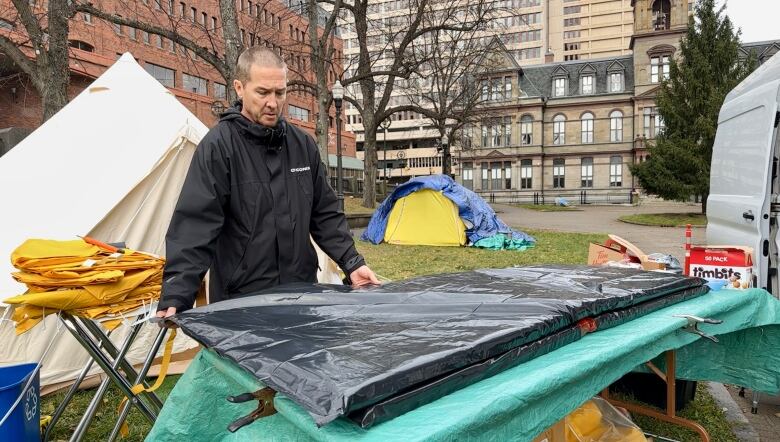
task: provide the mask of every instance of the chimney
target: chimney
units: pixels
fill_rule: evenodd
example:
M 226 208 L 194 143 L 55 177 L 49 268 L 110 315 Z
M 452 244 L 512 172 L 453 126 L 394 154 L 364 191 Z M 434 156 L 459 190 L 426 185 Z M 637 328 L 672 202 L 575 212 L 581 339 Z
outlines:
M 545 53 L 544 62 L 547 63 L 552 63 L 554 60 L 554 54 L 551 49 L 548 48 L 547 52 Z

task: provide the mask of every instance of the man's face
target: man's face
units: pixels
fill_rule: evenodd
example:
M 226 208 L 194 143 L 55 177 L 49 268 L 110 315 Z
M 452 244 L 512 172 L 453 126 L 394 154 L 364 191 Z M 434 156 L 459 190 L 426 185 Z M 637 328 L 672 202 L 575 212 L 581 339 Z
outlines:
M 243 83 L 238 80 L 234 80 L 234 87 L 238 96 L 243 99 L 243 105 L 242 114 L 252 121 L 271 128 L 276 125 L 282 112 L 286 98 L 287 75 L 285 69 L 270 67 L 260 67 L 256 65 L 251 65 L 249 80 Z

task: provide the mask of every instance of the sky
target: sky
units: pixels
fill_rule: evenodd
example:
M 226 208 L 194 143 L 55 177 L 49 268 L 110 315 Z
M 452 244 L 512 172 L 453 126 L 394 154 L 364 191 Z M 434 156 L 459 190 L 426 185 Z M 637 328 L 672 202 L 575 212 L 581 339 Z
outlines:
M 741 40 L 744 42 L 752 42 L 770 40 L 780 40 L 780 24 L 777 19 L 780 19 L 780 0 L 726 0 L 726 12 L 737 27 L 741 28 L 742 32 Z M 721 0 L 717 3 L 721 5 L 725 2 Z

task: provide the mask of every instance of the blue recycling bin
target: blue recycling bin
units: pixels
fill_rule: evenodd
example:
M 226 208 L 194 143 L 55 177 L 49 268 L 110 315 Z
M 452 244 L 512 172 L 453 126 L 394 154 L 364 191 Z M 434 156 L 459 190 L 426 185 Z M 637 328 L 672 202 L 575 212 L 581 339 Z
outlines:
M 0 366 L 0 420 L 4 417 L 20 395 L 22 399 L 5 422 L 0 427 L 0 441 L 15 441 L 36 442 L 40 441 L 40 386 L 39 371 L 36 371 L 37 363 L 28 363 L 9 366 Z M 28 388 L 24 388 L 34 371 L 35 378 Z

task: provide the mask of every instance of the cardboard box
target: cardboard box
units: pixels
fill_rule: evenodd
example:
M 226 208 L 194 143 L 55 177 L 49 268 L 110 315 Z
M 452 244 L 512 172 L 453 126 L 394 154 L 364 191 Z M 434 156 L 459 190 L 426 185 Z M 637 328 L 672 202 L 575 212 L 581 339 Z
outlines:
M 752 258 L 753 252 L 752 248 L 737 246 L 692 246 L 688 270 L 689 276 L 704 278 L 710 281 L 723 281 L 728 284 L 723 288 L 740 289 L 752 288 L 753 284 Z
M 664 270 L 665 266 L 661 263 L 654 262 L 647 259 L 647 255 L 636 246 L 630 242 L 616 235 L 609 235 L 609 238 L 604 245 L 592 243 L 589 244 L 588 265 L 603 265 L 612 261 L 617 262 L 626 261 L 639 263 L 644 270 Z

